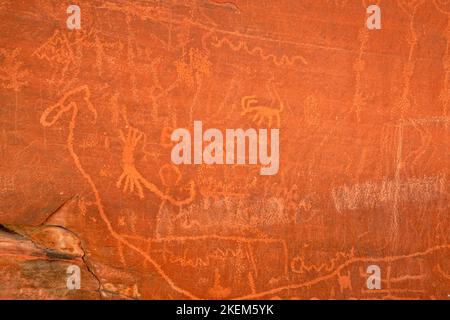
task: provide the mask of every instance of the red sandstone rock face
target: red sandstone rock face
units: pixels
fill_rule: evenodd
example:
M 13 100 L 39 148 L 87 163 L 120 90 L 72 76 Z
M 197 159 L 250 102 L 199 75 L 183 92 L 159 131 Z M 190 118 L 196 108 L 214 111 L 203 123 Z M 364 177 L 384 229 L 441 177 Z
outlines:
M 367 299 L 446 298 L 450 291 L 449 107 L 450 7 L 449 1 L 381 0 L 382 30 L 368 30 L 365 26 L 367 4 L 363 1 L 294 0 L 276 1 L 80 1 L 82 30 L 67 30 L 66 5 L 58 1 L 35 0 L 26 2 L 0 1 L 0 224 L 0 298 L 168 299 L 179 298 L 362 298 Z M 280 128 L 280 171 L 274 176 L 259 176 L 259 165 L 172 165 L 170 133 L 178 127 L 192 130 L 193 120 L 201 120 L 207 128 Z M 368 290 L 366 269 L 372 264 L 381 267 L 382 290 Z M 68 265 L 80 266 L 81 289 L 68 291 L 66 284 Z M 245 113 L 242 98 L 254 96 L 260 107 L 252 114 Z

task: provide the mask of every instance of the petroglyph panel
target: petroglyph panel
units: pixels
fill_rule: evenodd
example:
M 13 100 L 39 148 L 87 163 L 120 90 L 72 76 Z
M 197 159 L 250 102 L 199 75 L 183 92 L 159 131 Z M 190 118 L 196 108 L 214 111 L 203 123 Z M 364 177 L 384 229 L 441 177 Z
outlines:
M 351 0 L 149 1 L 77 0 L 81 13 L 79 27 L 68 28 L 68 3 L 54 0 L 4 1 L 0 1 L 0 298 L 21 299 L 360 299 L 447 299 L 450 292 L 450 131 L 450 4 L 443 0 Z M 229 129 L 279 129 L 279 170 L 272 175 L 259 175 L 264 164 L 247 161 L 219 164 L 173 164 L 171 133 L 180 128 L 193 132 L 195 121 L 224 133 Z M 381 30 L 366 28 L 368 5 L 377 4 L 382 10 Z M 370 265 L 380 268 L 380 283 L 368 287 Z

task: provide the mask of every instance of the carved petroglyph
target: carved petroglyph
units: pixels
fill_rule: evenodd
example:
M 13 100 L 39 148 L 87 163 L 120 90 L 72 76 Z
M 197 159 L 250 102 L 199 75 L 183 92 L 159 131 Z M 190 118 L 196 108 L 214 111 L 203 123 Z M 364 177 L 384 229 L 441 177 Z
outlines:
M 69 125 L 69 131 L 67 141 L 67 146 L 70 154 L 77 168 L 92 190 L 95 198 L 95 204 L 98 210 L 99 215 L 105 224 L 111 236 L 117 240 L 119 244 L 119 249 L 123 245 L 139 254 L 144 258 L 154 267 L 156 271 L 168 284 L 173 290 L 181 294 L 190 298 L 197 298 L 194 294 L 179 287 L 173 281 L 164 271 L 158 263 L 142 249 L 126 240 L 124 237 L 117 233 L 105 212 L 101 197 L 96 185 L 90 174 L 85 171 L 79 157 L 74 148 L 74 131 L 76 124 L 79 108 L 78 103 L 70 99 L 80 94 L 89 111 L 97 117 L 97 112 L 90 100 L 90 89 L 85 85 L 68 92 L 54 105 L 46 109 L 41 116 L 40 123 L 46 127 L 54 125 L 61 117 L 64 113 L 72 111 L 72 116 Z M 163 199 L 179 204 L 185 204 L 163 194 L 160 194 Z M 155 188 L 153 184 L 148 183 L 145 179 L 141 178 L 142 182 L 149 189 Z M 136 140 L 136 135 L 129 134 L 132 145 Z
M 414 56 L 418 43 L 418 38 L 414 28 L 415 17 L 418 7 L 423 4 L 424 0 L 416 0 L 406 3 L 402 0 L 399 0 L 399 5 L 403 11 L 405 11 L 409 17 L 409 33 L 406 41 L 409 46 L 408 58 L 403 67 L 403 72 L 402 76 L 403 86 L 400 97 L 398 99 L 395 105 L 395 111 L 399 112 L 400 125 L 397 128 L 396 154 L 394 162 L 395 172 L 395 188 L 393 191 L 394 198 L 393 203 L 392 224 L 391 222 L 393 238 L 397 235 L 396 230 L 398 229 L 399 211 L 400 183 L 401 185 L 400 177 L 402 169 L 404 131 L 403 122 L 406 112 L 411 109 L 411 81 L 416 65 L 414 60 Z
M 33 56 L 36 56 L 37 58 L 45 60 L 50 63 L 57 63 L 64 64 L 73 62 L 74 56 L 71 46 L 67 37 L 62 31 L 56 30 L 52 36 L 33 53 Z
M 184 199 L 179 200 L 169 195 L 164 193 L 152 183 L 142 176 L 136 168 L 135 164 L 134 153 L 138 145 L 144 138 L 144 134 L 133 128 L 129 128 L 126 137 L 123 132 L 120 132 L 120 136 L 124 147 L 123 148 L 122 158 L 123 172 L 118 179 L 116 183 L 117 187 L 122 189 L 125 192 L 133 193 L 135 190 L 140 198 L 144 198 L 143 186 L 162 200 L 166 200 L 175 205 L 185 205 L 191 203 L 195 197 L 195 187 L 194 182 L 191 181 L 189 185 L 189 196 Z
M 82 29 L 70 31 L 66 29 L 67 5 L 43 0 L 30 0 L 31 7 L 20 2 L 0 1 L 0 7 L 15 14 L 2 20 L 3 26 L 17 32 L 5 32 L 1 40 L 5 49 L 0 49 L 0 94 L 5 108 L 0 108 L 0 150 L 4 175 L 0 175 L 0 216 L 26 223 L 59 200 L 59 192 L 83 195 L 75 205 L 58 210 L 50 221 L 76 230 L 86 248 L 85 263 L 98 278 L 93 290 L 103 298 L 137 299 L 159 298 L 374 299 L 446 297 L 449 283 L 448 193 L 446 129 L 448 125 L 448 22 L 450 7 L 447 0 L 389 2 L 336 0 L 292 2 L 288 5 L 245 1 L 234 4 L 213 4 L 206 1 L 169 2 L 103 1 L 98 4 L 81 1 Z M 277 175 L 265 177 L 258 175 L 259 167 L 245 164 L 179 166 L 170 162 L 171 133 L 178 128 L 190 128 L 195 119 L 221 131 L 230 128 L 283 127 L 281 162 Z M 384 29 L 367 31 L 367 6 L 381 3 Z M 48 260 L 22 255 L 1 255 L 1 264 L 24 267 L 26 258 L 47 266 Z M 382 272 L 381 289 L 371 290 L 366 286 L 369 265 L 379 265 Z M 46 289 L 24 288 L 15 291 L 23 296 L 46 298 Z M 68 294 L 87 294 L 88 278 L 83 267 L 81 290 L 71 290 Z M 19 273 L 12 278 L 1 275 L 2 280 L 20 286 Z M 65 291 L 66 263 L 60 274 L 60 283 Z M 31 21 L 39 21 L 39 29 L 28 31 Z M 2 237 L 1 250 L 8 252 Z
M 290 57 L 283 55 L 281 57 L 271 53 L 267 53 L 262 47 L 256 46 L 250 49 L 247 43 L 243 40 L 238 40 L 236 44 L 228 38 L 224 37 L 220 39 L 216 36 L 212 36 L 211 44 L 213 47 L 220 48 L 224 47 L 225 44 L 233 51 L 237 52 L 241 50 L 251 56 L 259 57 L 262 61 L 268 61 L 272 62 L 275 66 L 292 66 L 300 62 L 301 65 L 307 65 L 308 63 L 305 58 L 301 55 L 297 55 Z
M 341 252 L 337 253 L 335 257 L 328 262 L 313 264 L 309 262 L 310 258 L 300 256 L 296 256 L 291 259 L 290 266 L 293 273 L 300 274 L 319 274 L 322 272 L 330 272 L 334 270 L 339 264 L 349 259 L 354 258 L 355 254 L 353 249 L 349 253 L 345 253 Z
M 402 202 L 429 202 L 439 198 L 445 190 L 446 180 L 445 176 L 435 176 L 418 179 L 409 179 L 398 184 L 396 180 L 388 180 L 376 183 L 374 182 L 368 182 L 351 186 L 342 186 L 332 190 L 332 197 L 334 201 L 335 207 L 338 212 L 345 210 L 351 210 L 374 209 L 393 204 L 395 201 Z M 398 188 L 398 194 L 394 193 Z
M 284 109 L 284 105 L 282 101 L 278 98 L 279 103 L 279 107 L 271 107 L 259 104 L 256 96 L 246 96 L 241 99 L 242 110 L 241 115 L 244 116 L 248 115 L 252 116 L 252 122 L 259 126 L 263 125 L 266 120 L 268 127 L 272 127 L 273 121 L 274 119 L 276 122 L 276 127 L 280 128 L 281 119 L 280 115 Z
M 77 96 L 80 94 L 85 104 L 85 105 L 92 114 L 94 118 L 97 118 L 97 111 L 91 102 L 90 98 L 91 94 L 88 86 L 84 85 L 69 91 L 63 95 L 63 97 L 55 104 L 46 109 L 41 116 L 40 121 L 41 124 L 46 127 L 51 126 L 56 123 L 65 112 L 73 111 L 73 117 L 71 123 L 72 126 L 74 126 L 76 117 L 78 113 L 79 107 L 76 101 Z
M 332 271 L 300 283 L 287 285 L 253 294 L 240 296 L 236 299 L 255 299 L 272 296 L 286 291 L 290 291 L 305 288 L 310 288 L 313 286 L 332 279 L 339 279 L 342 271 L 355 264 L 362 263 L 393 263 L 406 260 L 407 259 L 413 259 L 425 257 L 438 252 L 442 254 L 446 254 L 446 251 L 450 250 L 450 245 L 441 245 L 432 247 L 423 251 L 416 252 L 409 254 L 394 256 L 387 256 L 378 258 L 374 257 L 354 257 L 347 260 L 338 266 Z M 410 288 L 405 290 L 401 290 L 400 292 L 409 292 Z M 392 293 L 396 293 L 394 289 Z M 421 289 L 419 293 L 423 293 Z
M 220 274 L 216 268 L 214 275 L 214 285 L 209 291 L 210 296 L 214 299 L 222 299 L 226 298 L 230 295 L 231 291 L 229 288 L 226 288 L 222 287 L 220 279 Z
M 141 180 L 142 182 L 143 178 L 140 174 L 135 167 L 134 152 L 139 142 L 143 139 L 144 134 L 135 129 L 131 128 L 125 137 L 122 131 L 120 131 L 120 137 L 124 146 L 122 156 L 123 168 L 123 172 L 116 182 L 117 187 L 120 188 L 125 192 L 133 193 L 135 189 L 140 198 L 144 198 L 143 190 Z
M 51 79 L 47 80 L 51 83 L 56 83 L 58 86 L 62 83 L 71 67 L 73 67 L 76 62 L 76 57 L 68 38 L 63 32 L 56 30 L 52 36 L 43 44 L 37 49 L 36 49 L 32 55 L 38 58 L 46 61 L 55 69 Z

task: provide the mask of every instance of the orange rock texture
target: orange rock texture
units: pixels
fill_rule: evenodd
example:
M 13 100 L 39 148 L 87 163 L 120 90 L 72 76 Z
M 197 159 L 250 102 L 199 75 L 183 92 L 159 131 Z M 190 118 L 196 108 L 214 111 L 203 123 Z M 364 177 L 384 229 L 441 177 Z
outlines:
M 450 0 L 277 0 L 97 1 L 1 0 L 0 5 L 0 273 L 0 299 L 447 299 L 450 289 L 449 105 L 450 101 Z M 171 133 L 179 127 L 192 131 L 194 120 L 202 121 L 204 128 L 280 129 L 280 168 L 276 175 L 260 176 L 260 164 L 207 164 L 175 165 L 171 160 Z M 366 25 L 368 5 L 380 5 L 382 29 L 369 30 Z M 67 28 L 67 6 L 77 4 L 81 11 L 81 29 Z M 80 271 L 80 288 L 68 288 L 68 267 L 77 266 Z M 380 268 L 380 287 L 370 288 L 370 265 Z

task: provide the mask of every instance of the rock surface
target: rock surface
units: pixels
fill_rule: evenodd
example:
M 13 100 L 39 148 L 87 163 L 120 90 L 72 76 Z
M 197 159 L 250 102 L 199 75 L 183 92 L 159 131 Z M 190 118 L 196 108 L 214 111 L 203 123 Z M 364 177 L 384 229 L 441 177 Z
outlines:
M 67 2 L 43 0 L 18 1 L 2 0 L 0 4 L 0 225 L 0 299 L 176 299 L 204 298 L 287 299 L 446 299 L 450 293 L 449 105 L 450 101 L 450 1 L 381 0 L 382 30 L 366 29 L 366 1 L 333 0 L 233 1 L 92 1 L 76 1 L 81 9 L 81 30 L 67 29 Z M 207 128 L 280 128 L 280 170 L 276 176 L 259 176 L 259 165 L 174 165 L 171 161 L 171 132 L 178 127 L 192 130 L 193 120 L 201 120 Z M 367 289 L 367 268 L 373 264 L 381 268 L 381 290 Z M 81 289 L 68 290 L 67 271 L 72 264 L 81 270 Z M 255 97 L 258 106 L 250 114 L 242 102 L 244 97 Z

